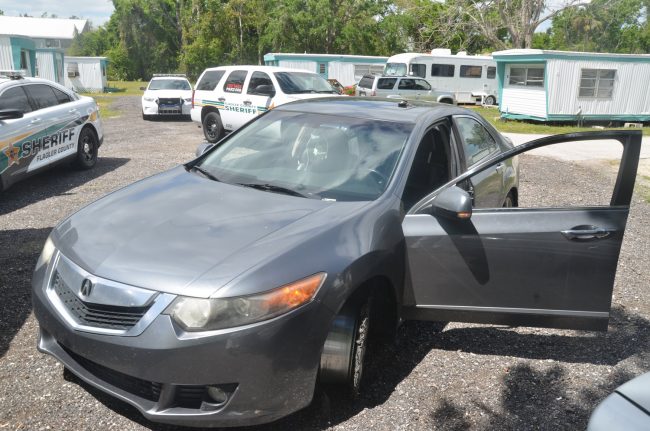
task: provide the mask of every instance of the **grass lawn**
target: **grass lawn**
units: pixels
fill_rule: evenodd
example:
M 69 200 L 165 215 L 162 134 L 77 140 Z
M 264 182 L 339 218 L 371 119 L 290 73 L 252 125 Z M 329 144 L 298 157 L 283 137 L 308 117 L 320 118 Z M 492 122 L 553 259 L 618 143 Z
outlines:
M 101 116 L 104 118 L 110 118 L 120 116 L 121 112 L 118 110 L 111 108 L 111 104 L 116 97 L 125 96 L 139 96 L 144 93 L 138 88 L 142 87 L 146 87 L 148 83 L 140 81 L 108 81 L 107 85 L 111 92 L 99 93 L 81 93 L 84 95 L 89 96 L 94 98 L 100 108 Z
M 568 133 L 583 131 L 593 131 L 598 130 L 591 127 L 579 127 L 572 125 L 561 126 L 555 125 L 547 125 L 543 123 L 522 121 L 518 120 L 501 120 L 499 112 L 497 108 L 490 108 L 474 106 L 469 107 L 476 111 L 494 126 L 498 130 L 502 132 L 509 133 L 536 134 L 547 134 L 545 135 Z M 644 135 L 650 135 L 650 127 L 644 127 L 642 130 Z M 621 128 L 610 128 L 613 129 L 623 129 Z

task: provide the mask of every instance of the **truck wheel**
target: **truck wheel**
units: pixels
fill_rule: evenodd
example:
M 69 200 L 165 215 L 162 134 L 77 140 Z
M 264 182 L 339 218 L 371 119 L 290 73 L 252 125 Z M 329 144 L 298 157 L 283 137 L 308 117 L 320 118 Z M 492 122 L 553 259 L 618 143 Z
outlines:
M 94 131 L 89 127 L 85 127 L 81 132 L 79 136 L 77 154 L 74 164 L 76 168 L 84 170 L 92 168 L 96 164 L 97 160 L 99 143 Z
M 484 104 L 490 106 L 492 106 L 496 104 L 496 99 L 494 96 L 490 95 L 484 99 Z
M 366 300 L 363 304 L 346 304 L 335 318 L 324 345 L 320 363 L 320 378 L 323 383 L 336 385 L 342 387 L 353 396 L 357 396 L 360 390 L 363 373 L 364 362 L 368 341 L 370 325 L 370 302 Z
M 211 143 L 216 143 L 223 135 L 224 131 L 222 123 L 219 114 L 215 112 L 210 112 L 205 115 L 203 121 L 203 129 L 204 135 L 207 141 Z

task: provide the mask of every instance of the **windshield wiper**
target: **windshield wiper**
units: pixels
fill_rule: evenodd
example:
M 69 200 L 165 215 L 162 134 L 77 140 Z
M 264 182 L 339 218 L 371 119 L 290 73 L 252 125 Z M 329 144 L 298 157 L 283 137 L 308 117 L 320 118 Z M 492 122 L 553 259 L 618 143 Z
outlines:
M 298 192 L 298 191 L 288 188 L 271 184 L 251 183 L 237 183 L 238 185 L 255 189 L 272 192 L 285 194 L 299 197 L 308 198 L 313 198 L 312 196 Z
M 200 173 L 204 176 L 212 180 L 216 181 L 220 181 L 217 177 L 203 168 L 197 165 L 195 165 L 190 168 L 191 169 Z

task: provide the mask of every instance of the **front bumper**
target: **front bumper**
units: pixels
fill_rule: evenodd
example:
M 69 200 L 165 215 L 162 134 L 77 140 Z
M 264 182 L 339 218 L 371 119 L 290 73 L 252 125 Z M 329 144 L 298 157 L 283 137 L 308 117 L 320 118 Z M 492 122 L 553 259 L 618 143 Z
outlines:
M 33 281 L 34 311 L 40 325 L 38 350 L 53 356 L 84 381 L 97 388 L 136 407 L 146 418 L 158 422 L 191 426 L 242 426 L 271 422 L 308 405 L 312 398 L 323 344 L 333 315 L 329 309 L 315 302 L 273 320 L 237 329 L 198 334 L 183 333 L 167 315 L 160 315 L 137 337 L 105 335 L 74 330 L 54 309 L 43 289 L 43 275 L 36 272 Z M 226 404 L 216 406 L 206 403 L 205 385 L 218 385 L 232 392 Z
M 184 101 L 178 105 L 170 106 L 160 106 L 154 101 L 151 102 L 142 100 L 142 111 L 144 115 L 190 115 L 191 109 L 191 103 Z

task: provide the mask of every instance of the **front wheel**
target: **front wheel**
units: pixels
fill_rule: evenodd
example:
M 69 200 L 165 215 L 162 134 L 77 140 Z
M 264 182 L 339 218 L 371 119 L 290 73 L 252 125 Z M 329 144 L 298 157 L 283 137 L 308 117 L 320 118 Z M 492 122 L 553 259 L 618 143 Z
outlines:
M 504 202 L 503 205 L 504 208 L 508 208 L 515 207 L 515 201 L 512 192 L 510 192 L 506 197 Z
M 320 378 L 322 383 L 335 385 L 345 388 L 352 396 L 357 396 L 360 390 L 370 327 L 370 302 L 366 301 L 360 305 L 352 304 L 347 304 L 335 318 L 326 340 L 321 357 L 320 368 Z
M 224 132 L 223 126 L 219 114 L 215 112 L 210 112 L 205 115 L 202 123 L 204 135 L 207 141 L 211 143 L 216 143 L 222 136 Z
M 84 170 L 92 168 L 97 162 L 99 143 L 97 137 L 94 132 L 90 127 L 86 127 L 81 132 L 79 136 L 77 154 L 74 164 L 76 168 Z

